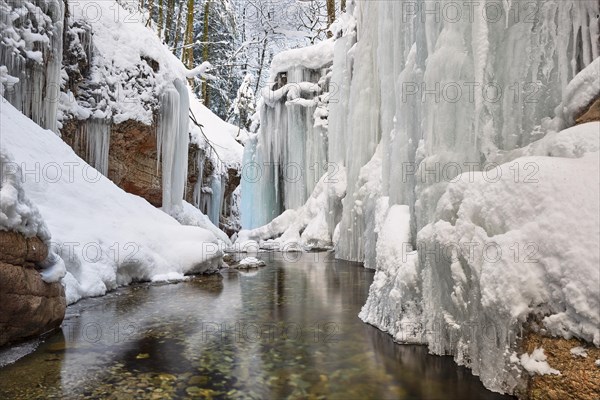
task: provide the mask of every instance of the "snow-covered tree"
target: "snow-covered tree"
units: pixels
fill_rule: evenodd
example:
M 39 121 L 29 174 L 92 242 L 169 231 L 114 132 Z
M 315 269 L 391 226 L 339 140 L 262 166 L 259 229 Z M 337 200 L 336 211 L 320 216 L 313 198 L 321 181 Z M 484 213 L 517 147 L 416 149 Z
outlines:
M 269 74 L 268 67 L 274 55 L 284 50 L 301 47 L 327 38 L 327 30 L 336 15 L 336 0 L 281 0 L 276 2 L 268 0 L 149 0 L 141 4 L 151 17 L 151 24 L 163 40 L 190 70 L 206 61 L 212 65 L 212 79 L 197 77 L 192 80 L 195 92 L 211 110 L 224 119 L 232 118 L 232 99 L 238 100 L 239 90 L 245 83 L 244 96 L 248 95 L 250 89 L 253 94 L 259 93 L 258 89 L 267 84 Z M 247 85 L 247 76 L 252 77 L 252 84 Z M 247 120 L 240 124 L 247 127 Z
M 253 81 L 254 79 L 252 74 L 246 74 L 237 92 L 237 95 L 231 106 L 229 122 L 234 124 L 243 129 L 249 130 L 251 122 L 251 117 L 256 110 L 255 105 L 255 97 L 253 87 Z

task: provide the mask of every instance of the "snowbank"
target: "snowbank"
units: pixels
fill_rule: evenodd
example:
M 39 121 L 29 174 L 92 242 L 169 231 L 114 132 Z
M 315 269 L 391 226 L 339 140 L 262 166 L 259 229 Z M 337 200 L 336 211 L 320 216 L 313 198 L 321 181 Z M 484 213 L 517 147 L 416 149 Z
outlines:
M 9 155 L 5 153 L 4 147 L 0 155 L 0 230 L 7 230 L 19 232 L 26 237 L 32 237 L 37 236 L 42 240 L 47 242 L 50 238 L 50 233 L 38 209 L 26 195 L 22 182 L 22 172 L 19 167 Z
M 220 241 L 226 245 L 231 245 L 231 242 L 228 236 L 210 221 L 210 219 L 197 208 L 185 201 L 182 202 L 182 209 L 174 210 L 171 215 L 174 218 L 183 225 L 196 226 L 208 230 Z
M 320 69 L 330 64 L 333 59 L 335 40 L 329 39 L 310 46 L 284 51 L 279 53 L 274 56 L 270 66 L 270 82 L 274 82 L 278 73 L 284 72 L 294 67 L 301 67 L 305 69 L 310 69 L 315 70 Z
M 234 139 L 240 134 L 240 128 L 224 121 L 201 103 L 188 86 L 190 101 L 190 109 L 197 122 L 202 125 L 202 130 L 190 121 L 191 143 L 195 144 L 204 149 L 211 150 L 216 153 L 215 164 L 220 163 L 226 168 L 240 168 L 243 154 L 243 146 Z M 210 145 L 206 143 L 207 139 Z
M 345 172 L 341 170 L 336 172 L 334 180 L 328 172 L 321 177 L 309 199 L 302 207 L 294 210 L 287 210 L 282 214 L 274 219 L 267 225 L 251 230 L 241 230 L 234 245 L 235 251 L 255 251 L 258 247 L 288 251 L 295 251 L 303 249 L 330 248 L 333 244 L 328 222 L 329 203 L 338 204 L 338 208 L 341 207 L 341 200 L 345 195 L 346 182 L 345 177 Z
M 471 172 L 458 176 L 456 182 L 448 184 L 438 202 L 431 222 L 419 231 L 417 237 L 418 263 L 411 247 L 411 239 L 401 232 L 389 235 L 386 230 L 395 225 L 409 226 L 409 213 L 388 212 L 377 246 L 377 273 L 366 304 L 360 315 L 361 319 L 391 333 L 397 341 L 425 343 L 434 354 L 453 354 L 457 363 L 471 367 L 489 389 L 511 391 L 518 381 L 522 368 L 510 369 L 504 367 L 511 364 L 511 353 L 516 350 L 516 336 L 522 326 L 532 315 L 541 321 L 542 328 L 546 333 L 567 338 L 576 337 L 600 346 L 600 301 L 598 297 L 600 257 L 597 250 L 600 240 L 598 146 L 600 123 L 594 122 L 574 127 L 546 137 L 523 151 L 526 155 L 499 166 L 495 172 Z M 548 373 L 556 373 L 540 364 L 544 359 L 521 357 L 521 363 L 526 370 Z M 546 156 L 559 152 L 572 158 Z M 568 148 L 579 149 L 574 155 Z
M 553 122 L 557 124 L 556 127 L 561 128 L 573 125 L 578 114 L 582 112 L 591 102 L 599 96 L 600 92 L 600 56 L 594 60 L 594 61 L 581 71 L 570 81 L 565 90 L 561 104 L 555 110 L 556 117 Z
M 52 235 L 52 247 L 64 261 L 68 272 L 63 281 L 68 302 L 72 303 L 83 297 L 103 295 L 107 291 L 136 280 L 152 280 L 152 278 L 208 271 L 216 265 L 221 254 L 217 245 L 217 238 L 211 232 L 197 227 L 183 226 L 166 214 L 139 197 L 126 193 L 75 155 L 71 148 L 52 132 L 42 129 L 2 99 L 0 125 L 2 150 L 12 152 L 15 161 L 23 171 L 23 186 L 30 199 L 36 204 Z

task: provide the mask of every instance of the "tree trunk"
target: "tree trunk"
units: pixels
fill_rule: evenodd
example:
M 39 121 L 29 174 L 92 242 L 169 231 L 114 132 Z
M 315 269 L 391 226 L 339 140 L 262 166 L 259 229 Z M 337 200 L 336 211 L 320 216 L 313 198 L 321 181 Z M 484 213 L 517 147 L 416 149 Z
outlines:
M 158 5 L 159 9 L 158 18 L 158 37 L 161 38 L 162 38 L 163 18 L 163 0 L 159 0 L 159 4 Z
M 194 4 L 194 0 L 188 0 L 187 7 L 186 29 L 184 41 L 184 47 L 182 53 L 182 61 L 188 69 L 192 69 L 194 62 L 192 40 L 193 42 Z
M 175 50 L 176 53 L 179 46 L 181 38 L 181 28 L 183 4 L 183 1 L 179 6 L 175 31 L 175 37 L 173 47 Z
M 331 25 L 335 20 L 335 0 L 326 0 L 327 14 L 327 27 L 329 28 Z M 330 37 L 332 36 L 332 32 L 328 31 L 326 36 Z
M 147 26 L 151 27 L 152 25 L 151 21 L 153 20 L 154 2 L 154 0 L 148 0 L 148 6 L 149 18 L 146 24 L 146 26 Z
M 346 0 L 340 0 L 340 8 L 341 12 L 345 12 L 346 10 Z
M 209 16 L 211 0 L 206 0 L 204 9 L 203 44 L 203 61 L 208 61 L 209 57 Z M 208 85 L 206 79 L 202 79 L 202 95 L 205 107 L 209 107 L 209 94 Z
M 260 86 L 261 78 L 265 56 L 267 45 L 268 39 L 269 38 L 265 37 L 262 50 L 260 57 L 259 69 L 258 71 L 256 85 L 254 93 L 258 93 L 258 90 Z M 266 31 L 264 35 L 267 35 Z
M 165 42 L 170 45 L 173 35 L 173 23 L 174 9 L 174 5 L 175 1 L 173 0 L 167 0 L 166 20 L 165 35 Z

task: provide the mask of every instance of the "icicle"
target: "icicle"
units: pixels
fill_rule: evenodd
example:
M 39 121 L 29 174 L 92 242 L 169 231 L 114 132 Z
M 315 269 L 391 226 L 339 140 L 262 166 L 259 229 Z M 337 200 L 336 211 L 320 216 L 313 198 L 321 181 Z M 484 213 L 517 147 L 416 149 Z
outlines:
M 0 13 L 5 14 L 0 17 L 0 32 L 4 40 L 0 44 L 0 65 L 6 66 L 8 74 L 19 79 L 17 83 L 10 86 L 4 92 L 4 97 L 12 104 L 39 125 L 58 133 L 57 122 L 57 109 L 60 92 L 63 45 L 64 4 L 62 0 L 39 0 L 33 1 L 31 7 L 24 8 L 20 2 L 7 2 L 3 0 L 0 4 Z M 21 9 L 12 16 L 19 15 L 18 20 L 7 15 L 16 8 Z
M 82 129 L 83 140 L 85 141 L 87 150 L 87 161 L 90 164 L 105 176 L 108 176 L 108 166 L 110 142 L 111 125 L 109 121 L 93 118 L 82 123 Z
M 187 89 L 182 81 L 176 79 L 173 84 L 168 86 L 161 95 L 159 120 L 157 132 L 157 161 L 162 166 L 163 206 L 164 211 L 169 213 L 181 207 L 187 179 L 187 163 L 189 140 L 189 101 Z

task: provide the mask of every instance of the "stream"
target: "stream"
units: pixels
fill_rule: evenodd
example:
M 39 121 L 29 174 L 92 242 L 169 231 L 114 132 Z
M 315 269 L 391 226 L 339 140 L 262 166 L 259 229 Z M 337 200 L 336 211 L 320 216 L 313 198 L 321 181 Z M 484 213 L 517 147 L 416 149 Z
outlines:
M 469 399 L 511 399 L 488 391 L 470 371 L 455 364 L 451 357 L 430 356 L 425 346 L 395 344 L 390 336 L 362 322 L 357 315 L 365 301 L 375 272 L 363 268 L 360 264 L 334 260 L 331 253 L 260 253 L 267 266 L 246 272 L 226 268 L 217 274 L 198 276 L 176 284 L 138 284 L 120 289 L 100 298 L 87 299 L 68 307 L 62 330 L 49 336 L 30 354 L 0 369 L 0 399 L 105 399 L 161 399 L 178 398 L 239 399 Z

